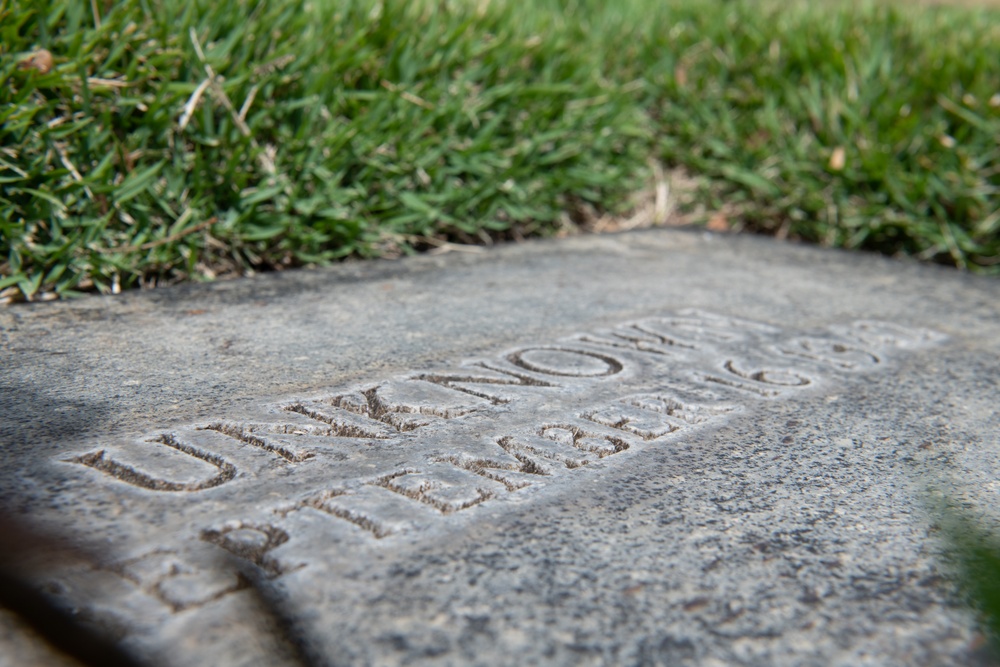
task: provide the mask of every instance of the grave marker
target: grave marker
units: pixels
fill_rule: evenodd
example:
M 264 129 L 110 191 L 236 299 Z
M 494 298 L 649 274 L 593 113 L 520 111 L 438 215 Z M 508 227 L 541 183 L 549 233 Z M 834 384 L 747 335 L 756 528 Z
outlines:
M 32 577 L 60 600 L 119 635 L 124 646 L 164 664 L 241 663 L 250 629 L 267 615 L 253 610 L 252 576 L 282 601 L 300 638 L 316 654 L 347 663 L 616 664 L 935 664 L 967 661 L 974 652 L 974 623 L 945 584 L 924 500 L 928 483 L 964 494 L 985 520 L 997 522 L 998 416 L 994 407 L 1000 337 L 997 282 L 947 271 L 758 240 L 661 231 L 500 248 L 477 260 L 426 258 L 270 276 L 247 281 L 9 309 L 3 313 L 0 498 L 11 515 L 101 551 L 99 559 L 35 569 Z M 28 640 L 0 635 L 12 656 Z

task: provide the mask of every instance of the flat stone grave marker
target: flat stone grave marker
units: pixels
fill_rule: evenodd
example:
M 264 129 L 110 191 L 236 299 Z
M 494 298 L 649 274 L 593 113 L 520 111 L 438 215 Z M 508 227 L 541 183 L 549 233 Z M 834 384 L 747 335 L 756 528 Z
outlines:
M 330 664 L 553 665 L 962 665 L 982 659 L 975 621 L 950 584 L 930 500 L 933 489 L 959 502 L 988 529 L 1000 526 L 998 379 L 1000 375 L 1000 282 L 945 269 L 746 237 L 661 230 L 505 246 L 487 250 L 267 275 L 241 280 L 0 310 L 0 501 L 7 517 L 50 536 L 59 534 L 85 556 L 43 550 L 21 567 L 48 595 L 152 665 L 172 665 Z M 10 613 L 0 615 L 0 654 L 13 664 L 42 659 L 43 647 Z

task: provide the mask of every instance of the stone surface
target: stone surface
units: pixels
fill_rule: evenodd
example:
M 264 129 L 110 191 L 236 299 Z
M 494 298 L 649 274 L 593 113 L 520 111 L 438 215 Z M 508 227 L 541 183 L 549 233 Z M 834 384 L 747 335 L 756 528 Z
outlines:
M 932 486 L 963 502 L 986 526 L 1000 526 L 997 384 L 1000 374 L 1000 282 L 931 267 L 749 238 L 668 230 L 500 247 L 485 252 L 370 263 L 0 311 L 0 501 L 7 514 L 41 531 L 71 537 L 89 556 L 34 559 L 25 566 L 49 594 L 157 665 L 294 664 L 297 647 L 325 664 L 922 665 L 967 664 L 977 659 L 975 620 L 956 600 L 927 507 Z M 35 655 L 16 623 L 0 615 L 0 656 Z

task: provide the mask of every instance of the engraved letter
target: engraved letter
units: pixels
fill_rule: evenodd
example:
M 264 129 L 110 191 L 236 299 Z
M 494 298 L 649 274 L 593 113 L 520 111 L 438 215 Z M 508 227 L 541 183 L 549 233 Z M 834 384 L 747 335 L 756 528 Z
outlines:
M 282 569 L 276 559 L 268 555 L 270 551 L 288 541 L 289 535 L 283 530 L 268 524 L 260 525 L 238 522 L 226 526 L 220 530 L 204 530 L 201 538 L 255 564 L 273 577 L 282 573 Z
M 524 348 L 507 356 L 508 361 L 527 370 L 546 375 L 582 378 L 612 376 L 622 371 L 623 363 L 608 355 L 584 350 L 550 347 Z
M 198 449 L 179 441 L 173 434 L 165 434 L 147 442 L 162 445 L 214 466 L 218 470 L 212 477 L 198 481 L 173 481 L 161 478 L 111 458 L 104 450 L 88 453 L 68 460 L 103 472 L 121 481 L 140 488 L 158 491 L 198 491 L 218 486 L 227 482 L 235 477 L 237 470 L 235 466 L 216 454 Z M 172 466 L 173 462 L 168 459 L 160 465 Z M 148 461 L 163 461 L 150 456 Z
M 425 466 L 420 470 L 406 470 L 381 477 L 374 484 L 414 500 L 430 505 L 444 514 L 466 509 L 495 496 L 494 483 L 485 481 L 468 470 L 441 462 Z
M 511 371 L 498 369 L 484 363 L 476 363 L 469 366 L 476 371 L 422 374 L 413 378 L 436 384 L 486 400 L 495 405 L 509 403 L 514 399 L 509 395 L 487 391 L 488 387 L 483 386 L 511 386 L 554 387 L 558 385 L 539 380 L 523 374 Z M 496 377 L 499 373 L 504 377 Z
M 698 404 L 684 402 L 673 396 L 665 394 L 644 394 L 621 399 L 617 404 L 583 414 L 583 418 L 605 426 L 638 435 L 646 441 L 654 440 L 687 427 L 704 423 L 737 410 L 735 405 L 720 405 Z

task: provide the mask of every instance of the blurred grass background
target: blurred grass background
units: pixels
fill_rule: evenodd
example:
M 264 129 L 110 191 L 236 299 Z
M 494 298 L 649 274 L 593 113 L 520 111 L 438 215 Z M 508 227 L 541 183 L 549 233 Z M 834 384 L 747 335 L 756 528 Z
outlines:
M 759 231 L 835 246 L 898 254 L 985 272 L 1000 272 L 1000 12 L 989 8 L 913 7 L 885 4 L 726 1 L 470 0 L 287 0 L 261 3 L 244 0 L 0 0 L 0 300 L 30 300 L 326 263 L 345 257 L 392 256 L 411 251 L 609 226 L 684 220 L 723 230 Z

